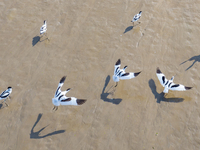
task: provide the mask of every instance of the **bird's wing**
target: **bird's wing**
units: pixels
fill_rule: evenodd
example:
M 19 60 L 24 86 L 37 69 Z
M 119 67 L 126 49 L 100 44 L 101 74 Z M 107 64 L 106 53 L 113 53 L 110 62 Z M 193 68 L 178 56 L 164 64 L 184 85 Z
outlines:
M 139 14 L 136 14 L 133 19 L 137 19 L 138 15 Z
M 42 33 L 46 32 L 46 27 L 47 27 L 45 23 L 43 26 L 42 24 L 42 27 L 40 29 L 40 33 Z
M 5 98 L 10 95 L 10 92 L 7 90 L 5 90 L 5 91 L 1 93 L 0 97 L 1 99 Z
M 187 87 L 181 84 L 175 84 L 173 82 L 169 88 L 170 90 L 179 91 L 183 91 L 191 89 L 193 87 Z
M 87 100 L 83 99 L 77 99 L 76 102 L 79 106 L 80 105 L 84 104 Z
M 115 65 L 114 74 L 115 76 L 117 73 L 120 69 L 121 64 L 121 60 L 119 58 Z
M 60 81 L 58 85 L 57 89 L 55 93 L 55 96 L 58 96 L 61 92 L 61 88 L 63 85 L 66 78 L 66 76 L 63 76 Z
M 122 80 L 134 78 L 140 74 L 142 72 L 138 72 L 136 73 L 131 72 L 129 73 L 125 73 L 120 76 L 121 81 Z
M 61 101 L 61 105 L 81 105 L 87 101 L 83 99 L 78 99 L 74 97 L 63 97 Z
M 162 86 L 165 87 L 165 85 L 168 81 L 165 76 L 160 70 L 158 67 L 157 70 L 156 74 Z
M 134 20 L 138 20 L 140 18 L 140 14 L 136 14 L 133 18 Z
M 66 93 L 68 93 L 71 89 L 72 88 L 68 88 L 66 91 L 62 91 L 61 94 L 62 95 L 66 95 Z
M 45 27 L 45 25 L 41 25 L 43 26 L 40 28 L 40 32 L 41 30 L 42 32 Z

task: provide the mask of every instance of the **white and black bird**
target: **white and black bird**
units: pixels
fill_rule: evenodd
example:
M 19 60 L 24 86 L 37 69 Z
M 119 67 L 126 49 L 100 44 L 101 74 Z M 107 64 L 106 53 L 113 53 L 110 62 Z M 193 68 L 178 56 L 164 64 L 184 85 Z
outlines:
M 139 13 L 135 15 L 131 21 L 131 23 L 132 21 L 134 26 L 134 22 L 138 21 L 140 19 L 142 12 L 141 10 Z M 140 23 L 140 22 L 139 21 L 139 23 Z
M 165 76 L 158 67 L 156 73 L 156 74 L 161 84 L 164 88 L 163 94 L 164 93 L 168 93 L 169 90 L 178 91 L 185 91 L 190 89 L 193 87 L 187 87 L 181 84 L 177 84 L 173 83 L 174 76 L 169 80 L 167 80 Z
M 8 107 L 8 103 L 7 105 L 6 100 L 9 96 L 10 99 L 10 95 L 12 92 L 12 87 L 8 87 L 7 89 L 0 94 L 0 100 L 3 100 L 4 98 L 4 102 Z
M 52 102 L 54 105 L 53 111 L 54 110 L 56 111 L 58 108 L 58 106 L 63 105 L 81 105 L 87 101 L 84 99 L 78 99 L 74 97 L 67 97 L 65 96 L 68 91 L 69 93 L 70 89 L 69 87 L 66 91 L 61 91 L 61 89 L 63 85 L 66 78 L 66 76 L 63 76 L 60 81 L 59 83 L 53 99 L 52 98 Z
M 123 80 L 130 79 L 134 78 L 140 74 L 142 72 L 132 73 L 134 72 L 126 73 L 125 70 L 127 67 L 126 65 L 123 69 L 120 69 L 121 64 L 121 60 L 119 58 L 115 65 L 114 73 L 113 78 L 114 82 L 116 82 L 115 88 L 116 87 L 120 79 Z
M 47 23 L 45 19 L 44 22 L 44 23 L 40 29 L 40 35 L 44 34 L 45 32 L 46 34 L 47 28 Z
M 47 37 L 47 32 L 46 34 L 47 28 L 47 21 L 45 20 L 44 19 L 44 23 L 40 29 L 40 35 L 44 35 L 44 33 Z M 47 39 L 49 40 L 48 36 Z

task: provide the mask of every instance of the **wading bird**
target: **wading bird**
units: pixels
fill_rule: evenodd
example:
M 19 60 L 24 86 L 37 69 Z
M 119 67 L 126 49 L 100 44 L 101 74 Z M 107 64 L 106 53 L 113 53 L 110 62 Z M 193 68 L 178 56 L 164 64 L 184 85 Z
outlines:
M 115 65 L 114 73 L 113 78 L 114 82 L 116 82 L 115 88 L 116 87 L 120 79 L 123 80 L 130 79 L 134 78 L 140 74 L 142 72 L 132 73 L 134 72 L 126 73 L 125 70 L 127 67 L 126 65 L 123 69 L 120 69 L 121 64 L 121 60 L 119 58 Z
M 133 21 L 133 25 L 134 27 L 134 22 L 138 21 L 140 19 L 142 12 L 141 10 L 139 13 L 135 15 L 131 21 L 132 23 Z M 139 23 L 140 23 L 140 22 L 139 21 Z
M 40 35 L 43 35 L 41 36 L 46 35 L 47 39 L 49 40 L 48 36 L 47 38 L 47 32 L 46 34 L 47 28 L 47 22 L 48 21 L 44 20 L 44 23 L 40 29 Z
M 68 91 L 69 93 L 70 89 L 69 87 L 66 91 L 61 91 L 61 87 L 62 87 L 66 78 L 66 76 L 63 76 L 60 81 L 59 83 L 53 99 L 52 98 L 52 102 L 54 105 L 53 111 L 54 110 L 56 111 L 58 108 L 58 106 L 63 105 L 81 105 L 87 101 L 84 99 L 78 99 L 74 97 L 67 97 L 65 96 Z
M 190 89 L 193 87 L 187 87 L 181 84 L 177 84 L 173 83 L 174 76 L 169 80 L 167 80 L 165 76 L 161 71 L 159 68 L 157 68 L 156 73 L 157 76 L 161 84 L 164 88 L 163 94 L 164 93 L 168 93 L 169 90 L 178 91 L 185 91 Z
M 0 94 L 0 100 L 5 99 L 4 102 L 6 105 L 7 106 L 9 105 L 6 103 L 6 99 L 9 97 L 11 99 L 9 95 L 10 95 L 12 91 L 12 87 L 8 87 L 7 89 Z

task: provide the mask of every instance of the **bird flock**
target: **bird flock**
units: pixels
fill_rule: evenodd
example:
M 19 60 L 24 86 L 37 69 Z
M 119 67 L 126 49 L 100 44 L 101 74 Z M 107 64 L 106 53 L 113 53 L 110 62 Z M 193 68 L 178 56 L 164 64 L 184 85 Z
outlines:
M 88 100 L 84 99 L 78 99 L 74 97 L 67 97 L 66 94 L 72 89 L 68 88 L 67 90 L 63 91 L 61 91 L 61 89 L 63 85 L 66 78 L 66 76 L 64 76 L 61 78 L 55 93 L 54 98 L 52 98 L 52 102 L 54 106 L 53 111 L 56 111 L 60 105 L 81 105 L 83 104 Z M 168 93 L 169 90 L 176 91 L 185 91 L 190 89 L 193 87 L 188 87 L 181 84 L 177 84 L 173 83 L 174 77 L 174 76 L 169 80 L 167 80 L 165 76 L 158 67 L 156 70 L 156 74 L 160 83 L 164 88 L 163 93 Z M 122 60 L 118 59 L 114 66 L 114 70 L 113 81 L 116 82 L 115 88 L 117 86 L 119 81 L 122 80 L 126 80 L 134 78 L 138 76 L 141 72 L 142 71 L 138 72 L 134 73 L 135 72 L 125 72 L 126 66 L 122 69 L 120 69 L 121 63 L 121 61 Z M 3 104 L 4 102 L 7 107 L 8 105 L 6 102 L 7 98 L 10 98 L 10 94 L 12 93 L 12 87 L 8 87 L 7 89 L 0 94 L 0 100 L 3 100 L 4 98 Z M 46 35 L 47 37 L 47 22 L 48 21 L 44 20 L 44 23 L 40 29 L 40 34 L 41 36 Z M 135 15 L 131 21 L 133 24 L 134 26 L 134 22 L 136 22 L 140 19 L 142 12 L 141 10 L 139 13 Z M 47 38 L 49 41 L 48 37 Z

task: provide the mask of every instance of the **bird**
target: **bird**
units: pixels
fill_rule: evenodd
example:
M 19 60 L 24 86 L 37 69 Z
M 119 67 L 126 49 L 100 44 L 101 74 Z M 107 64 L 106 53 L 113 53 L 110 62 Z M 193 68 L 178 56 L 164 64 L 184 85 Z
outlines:
M 190 89 L 193 87 L 188 87 L 181 84 L 177 84 L 173 83 L 174 77 L 173 75 L 172 78 L 169 80 L 167 80 L 165 76 L 161 71 L 159 68 L 160 67 L 157 67 L 156 74 L 158 78 L 158 79 L 163 87 L 164 87 L 164 89 L 163 93 L 168 93 L 169 90 L 178 91 L 185 91 Z
M 40 35 L 42 35 L 46 34 L 46 37 L 47 35 L 47 33 L 46 33 L 47 29 L 47 22 L 48 21 L 44 20 L 44 23 L 40 29 Z M 49 41 L 48 37 L 47 38 Z
M 47 23 L 45 19 L 44 22 L 44 23 L 40 29 L 40 35 L 44 34 L 45 32 L 46 34 L 47 28 Z
M 140 19 L 142 12 L 141 10 L 139 13 L 135 15 L 131 21 L 131 23 L 132 21 L 134 26 L 134 22 L 138 21 Z M 139 21 L 139 23 L 140 23 L 140 22 Z
M 54 110 L 56 111 L 58 108 L 58 106 L 63 105 L 81 105 L 87 101 L 84 99 L 78 99 L 74 97 L 69 97 L 65 96 L 67 92 L 68 92 L 72 89 L 69 88 L 65 91 L 61 91 L 61 89 L 63 85 L 66 78 L 66 76 L 63 76 L 60 81 L 59 83 L 53 99 L 52 98 L 52 102 L 54 105 L 53 111 Z
M 121 60 L 119 58 L 115 65 L 114 73 L 113 78 L 114 82 L 116 82 L 115 88 L 116 87 L 120 79 L 122 80 L 135 78 L 137 76 L 141 73 L 141 71 L 136 73 L 130 72 L 131 73 L 126 73 L 125 70 L 127 67 L 126 65 L 123 69 L 120 69 L 121 64 Z
M 12 92 L 12 87 L 8 87 L 7 89 L 0 94 L 0 100 L 3 100 L 4 98 L 4 103 L 8 106 L 7 102 L 6 104 L 6 99 L 9 97 L 11 100 L 10 95 Z

